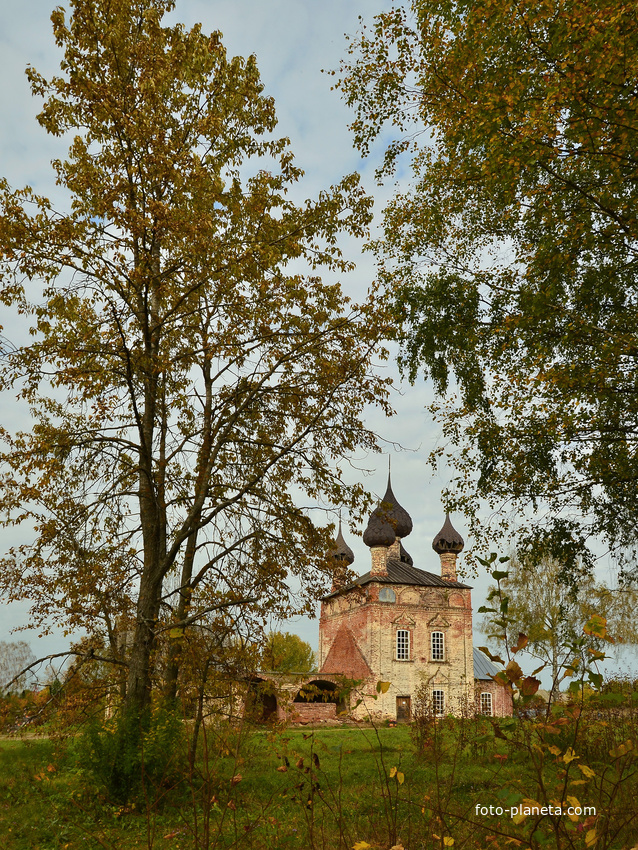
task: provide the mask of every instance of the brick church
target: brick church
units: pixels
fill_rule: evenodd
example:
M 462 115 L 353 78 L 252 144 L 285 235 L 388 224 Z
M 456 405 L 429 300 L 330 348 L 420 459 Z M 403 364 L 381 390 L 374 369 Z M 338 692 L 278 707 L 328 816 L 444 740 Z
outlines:
M 425 687 L 430 705 L 437 714 L 457 713 L 467 710 L 498 716 L 512 714 L 511 698 L 491 677 L 497 670 L 480 651 L 473 649 L 471 587 L 459 581 L 457 575 L 457 559 L 465 544 L 448 517 L 431 545 L 440 558 L 440 573 L 429 572 L 415 566 L 403 543 L 412 530 L 413 524 L 408 512 L 398 503 L 388 478 L 388 488 L 379 506 L 372 513 L 362 539 L 370 549 L 371 569 L 352 583 L 341 586 L 336 582 L 330 593 L 321 600 L 318 679 L 341 675 L 360 681 L 361 704 L 352 711 L 357 716 L 371 715 L 409 721 L 417 692 Z M 331 555 L 341 567 L 352 564 L 355 558 L 340 529 Z M 378 681 L 391 683 L 385 693 L 377 693 Z

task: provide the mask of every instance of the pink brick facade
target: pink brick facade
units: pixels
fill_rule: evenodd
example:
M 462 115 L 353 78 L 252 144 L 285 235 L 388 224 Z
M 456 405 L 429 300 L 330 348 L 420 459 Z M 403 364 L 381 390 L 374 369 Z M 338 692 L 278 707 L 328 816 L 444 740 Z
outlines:
M 426 692 L 441 713 L 452 713 L 473 710 L 476 693 L 491 693 L 491 698 L 483 697 L 483 708 L 490 704 L 495 715 L 511 714 L 511 701 L 502 688 L 492 681 L 475 681 L 472 630 L 471 588 L 456 579 L 456 559 L 464 543 L 448 520 L 432 545 L 441 557 L 438 575 L 414 567 L 396 530 L 408 535 L 412 525 L 407 513 L 397 504 L 389 484 L 388 492 L 372 517 L 363 539 L 371 548 L 371 570 L 348 587 L 335 590 L 322 600 L 320 621 L 319 670 L 326 676 L 342 675 L 357 681 L 355 692 L 361 702 L 352 712 L 359 717 L 371 716 L 381 719 L 409 719 L 418 692 Z M 339 533 L 334 557 L 352 562 L 351 551 Z M 385 692 L 376 692 L 379 681 L 390 683 Z
M 475 687 L 475 696 L 477 711 L 499 717 L 511 716 L 513 712 L 513 703 L 510 694 L 506 691 L 504 687 L 493 681 L 481 680 L 477 680 Z M 491 694 L 490 707 L 490 711 L 484 711 L 485 700 L 483 698 L 483 694 Z

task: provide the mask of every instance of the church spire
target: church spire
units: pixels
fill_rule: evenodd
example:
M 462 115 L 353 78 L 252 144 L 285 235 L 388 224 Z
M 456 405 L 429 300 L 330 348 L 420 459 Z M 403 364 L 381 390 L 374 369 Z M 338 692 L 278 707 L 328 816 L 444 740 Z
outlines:
M 345 540 L 342 533 L 342 528 L 341 519 L 339 519 L 338 533 L 329 554 L 332 558 L 338 561 L 347 563 L 348 566 L 352 564 L 354 560 L 354 553 Z
M 457 581 L 456 566 L 458 554 L 464 549 L 464 541 L 460 534 L 453 527 L 449 516 L 449 512 L 446 512 L 446 518 L 443 526 L 433 540 L 432 547 L 440 556 L 442 578 L 452 581 Z
M 378 506 L 374 510 L 369 519 L 368 525 L 363 535 L 363 541 L 372 551 L 372 574 L 387 575 L 387 559 L 394 557 L 398 560 L 400 556 L 400 540 L 409 535 L 413 527 L 412 520 L 408 513 L 398 502 L 392 490 L 390 468 L 389 464 L 388 473 L 388 482 L 386 492 Z

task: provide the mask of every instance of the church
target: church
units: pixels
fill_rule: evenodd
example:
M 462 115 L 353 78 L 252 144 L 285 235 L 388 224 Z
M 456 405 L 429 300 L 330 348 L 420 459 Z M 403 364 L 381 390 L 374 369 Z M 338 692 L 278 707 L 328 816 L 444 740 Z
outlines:
M 491 677 L 498 670 L 481 652 L 473 648 L 471 587 L 457 578 L 457 559 L 465 543 L 448 516 L 431 544 L 441 563 L 437 574 L 417 567 L 403 545 L 413 528 L 412 518 L 395 498 L 389 477 L 387 490 L 380 504 L 371 515 L 362 540 L 370 548 L 371 569 L 351 583 L 333 585 L 331 592 L 322 599 L 319 632 L 319 679 L 343 676 L 361 683 L 358 687 L 359 704 L 349 706 L 353 716 L 410 721 L 417 694 L 425 694 L 432 711 L 439 715 L 479 712 L 490 716 L 503 716 L 512 714 L 511 696 Z M 335 573 L 354 562 L 354 556 L 340 528 L 330 557 L 337 561 Z M 388 683 L 377 690 L 378 682 Z

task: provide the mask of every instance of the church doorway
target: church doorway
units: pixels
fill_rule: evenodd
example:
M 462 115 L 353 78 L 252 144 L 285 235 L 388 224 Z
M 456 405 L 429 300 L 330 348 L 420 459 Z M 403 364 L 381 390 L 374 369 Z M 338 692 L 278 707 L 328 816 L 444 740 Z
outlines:
M 245 703 L 245 714 L 252 721 L 256 723 L 274 723 L 277 719 L 278 707 L 275 687 L 273 683 L 255 676 L 250 681 Z
M 408 722 L 411 720 L 411 696 L 398 696 L 396 699 L 396 711 L 397 721 Z

